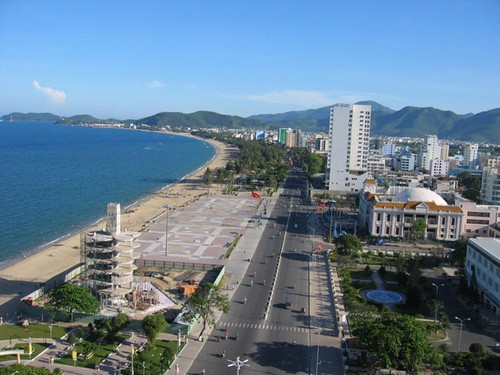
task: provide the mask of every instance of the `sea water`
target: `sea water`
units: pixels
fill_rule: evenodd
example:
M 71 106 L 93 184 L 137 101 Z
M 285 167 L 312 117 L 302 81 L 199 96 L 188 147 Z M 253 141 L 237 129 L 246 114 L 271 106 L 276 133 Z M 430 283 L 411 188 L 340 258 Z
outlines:
M 119 202 L 123 208 L 181 179 L 188 174 L 201 167 L 215 155 L 215 149 L 204 141 L 188 137 L 153 132 L 118 129 L 58 125 L 51 123 L 29 122 L 0 122 L 0 267 L 12 262 L 12 260 L 29 254 L 45 245 L 69 234 L 77 232 L 105 216 L 107 202 Z

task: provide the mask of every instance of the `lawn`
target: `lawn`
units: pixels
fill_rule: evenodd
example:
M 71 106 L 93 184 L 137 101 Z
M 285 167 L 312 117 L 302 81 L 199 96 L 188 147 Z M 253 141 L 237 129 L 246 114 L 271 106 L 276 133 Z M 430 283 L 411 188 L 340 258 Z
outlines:
M 138 353 L 134 358 L 134 367 L 136 375 L 144 373 L 150 375 L 161 373 L 165 371 L 174 359 L 177 348 L 177 341 L 164 341 L 156 340 L 154 346 L 146 346 L 142 352 Z M 129 368 L 121 373 L 128 375 L 131 373 Z
M 18 325 L 6 324 L 2 324 L 0 327 L 0 337 L 3 339 L 13 339 L 30 338 L 28 337 L 37 338 L 50 338 L 50 330 L 49 325 L 45 324 L 30 324 L 28 327 L 24 328 Z M 70 329 L 65 327 L 61 327 L 53 324 L 52 333 L 52 338 L 59 338 L 65 335 Z
M 32 350 L 33 348 L 32 358 L 33 358 L 38 355 L 44 350 L 50 346 L 49 344 L 44 344 L 32 343 Z M 14 348 L 7 349 L 5 350 L 23 349 L 26 354 L 21 355 L 21 360 L 25 360 L 29 359 L 28 350 L 28 346 L 27 342 L 22 344 L 18 344 L 13 347 Z M 3 362 L 17 359 L 17 355 L 10 355 L 6 356 L 0 356 L 0 362 Z
M 96 364 L 100 363 L 104 359 L 111 353 L 114 352 L 119 343 L 123 342 L 127 338 L 124 336 L 118 334 L 114 342 L 106 343 L 102 343 L 96 346 L 98 347 L 93 351 L 93 356 L 86 360 L 77 359 L 77 366 L 82 367 L 94 369 Z M 73 366 L 74 364 L 71 351 L 70 351 L 62 358 L 55 361 L 58 363 Z M 77 353 L 83 353 L 83 344 L 85 340 L 81 343 L 76 345 L 75 350 L 76 348 Z

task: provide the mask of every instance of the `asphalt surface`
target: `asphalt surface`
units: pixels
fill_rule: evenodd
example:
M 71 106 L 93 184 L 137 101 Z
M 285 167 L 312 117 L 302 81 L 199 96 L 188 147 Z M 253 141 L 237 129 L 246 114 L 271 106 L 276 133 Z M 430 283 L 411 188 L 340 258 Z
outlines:
M 337 373 L 344 373 L 339 350 L 335 353 L 331 343 L 325 343 L 325 333 L 332 336 L 338 332 L 333 315 L 328 313 L 322 315 L 330 318 L 322 322 L 325 327 L 322 336 L 316 328 L 316 317 L 310 314 L 315 305 L 316 292 L 313 288 L 314 278 L 318 279 L 317 272 L 327 275 L 327 263 L 318 258 L 316 263 L 311 255 L 313 245 L 307 233 L 315 231 L 307 225 L 311 208 L 300 206 L 301 194 L 299 178 L 293 176 L 288 179 L 284 190 L 271 212 L 267 212 L 269 217 L 257 247 L 246 272 L 238 282 L 238 287 L 232 295 L 230 312 L 221 316 L 216 326 L 194 359 L 187 374 L 201 374 L 204 368 L 206 374 L 235 374 L 239 364 L 242 374 L 293 374 L 332 373 L 331 368 L 333 364 L 326 361 L 321 365 L 320 356 L 332 358 L 337 355 Z M 322 298 L 331 294 L 324 291 Z M 326 307 L 332 309 L 331 300 Z

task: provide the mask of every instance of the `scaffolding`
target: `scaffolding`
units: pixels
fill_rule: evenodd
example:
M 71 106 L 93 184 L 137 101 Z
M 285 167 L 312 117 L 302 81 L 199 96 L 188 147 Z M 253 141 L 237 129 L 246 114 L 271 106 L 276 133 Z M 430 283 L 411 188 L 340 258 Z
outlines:
M 133 241 L 140 235 L 136 232 L 121 232 L 120 227 L 120 205 L 115 203 L 108 204 L 107 225 L 105 229 L 98 231 L 85 232 L 80 235 L 80 253 L 81 261 L 85 266 L 83 282 L 90 287 L 99 298 L 103 306 L 122 306 L 128 303 L 126 296 L 133 291 L 133 273 L 137 268 L 134 263 L 138 256 L 134 255 L 134 249 L 138 247 Z

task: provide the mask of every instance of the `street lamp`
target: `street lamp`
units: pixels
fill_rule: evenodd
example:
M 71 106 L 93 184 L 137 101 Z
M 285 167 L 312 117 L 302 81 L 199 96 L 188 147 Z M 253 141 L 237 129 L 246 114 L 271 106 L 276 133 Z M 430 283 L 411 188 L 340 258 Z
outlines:
M 50 323 L 48 327 L 49 327 L 50 334 L 50 338 L 53 339 L 53 335 L 52 333 L 53 329 L 53 325 L 51 324 Z
M 170 210 L 175 208 L 175 206 L 168 204 L 163 207 L 167 209 L 166 214 L 166 226 L 165 231 L 166 229 L 165 247 L 165 254 L 167 257 L 168 253 L 168 232 L 169 216 L 169 212 Z
M 316 375 L 318 375 L 319 363 L 320 363 L 319 358 L 320 345 L 319 344 L 321 332 L 321 330 L 322 329 L 318 328 L 317 337 L 317 350 L 316 367 Z
M 229 367 L 236 367 L 237 371 L 237 375 L 239 375 L 240 368 L 244 367 L 245 366 L 250 367 L 250 365 L 246 363 L 249 361 L 248 359 L 241 361 L 239 356 L 237 356 L 235 361 L 229 360 L 227 361 L 231 363 L 226 366 Z
M 438 285 L 434 283 L 431 284 L 436 288 L 436 292 L 435 297 L 436 295 L 436 300 L 437 300 L 439 288 L 445 285 L 443 284 Z M 435 307 L 434 319 L 434 324 L 436 324 L 437 318 L 437 305 L 435 302 L 434 306 Z
M 132 342 L 131 349 L 131 375 L 134 375 L 134 361 L 135 347 L 133 343 Z
M 315 228 L 313 227 L 308 227 L 308 229 L 312 230 L 312 239 L 310 235 L 311 243 L 311 252 L 315 251 L 314 250 L 314 239 L 313 239 L 315 235 Z
M 177 338 L 177 354 L 176 352 L 177 356 L 179 354 L 179 350 L 181 345 L 181 331 L 179 328 Z
M 466 321 L 471 320 L 471 318 L 467 318 L 461 319 L 455 316 L 455 320 L 456 319 L 460 321 L 459 341 L 458 346 L 458 352 L 460 352 L 461 345 L 462 331 L 463 323 Z

